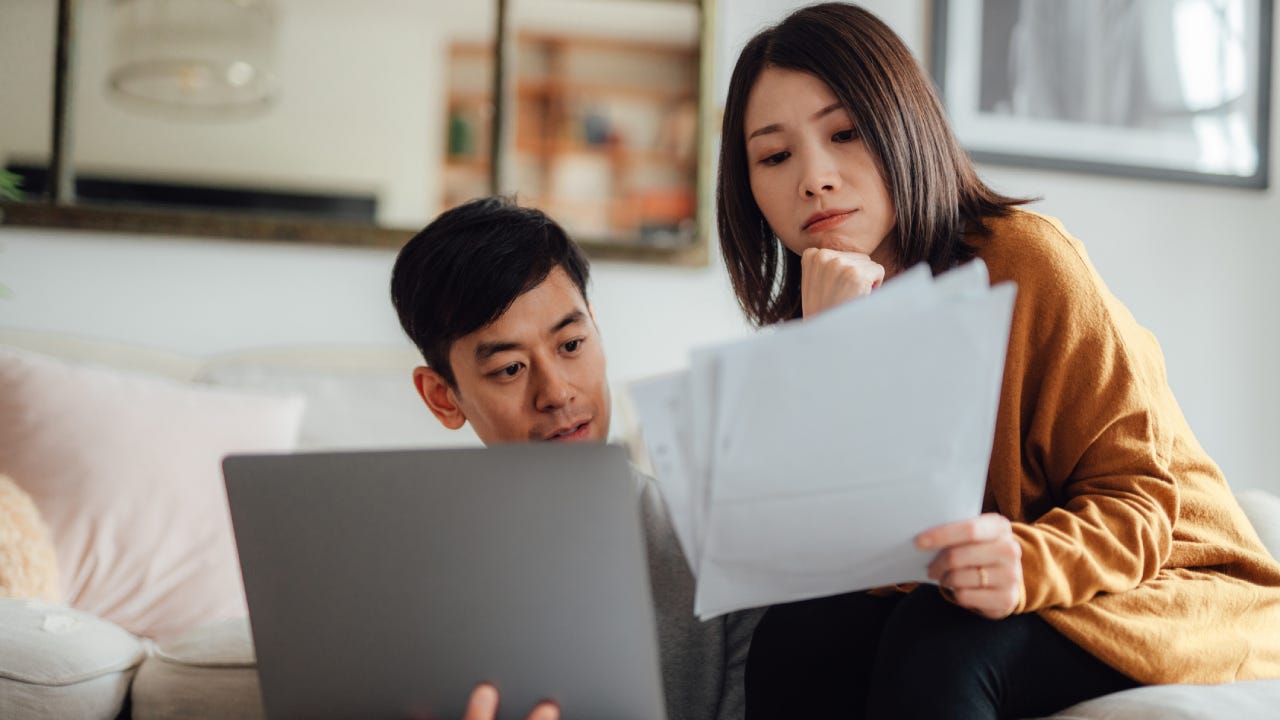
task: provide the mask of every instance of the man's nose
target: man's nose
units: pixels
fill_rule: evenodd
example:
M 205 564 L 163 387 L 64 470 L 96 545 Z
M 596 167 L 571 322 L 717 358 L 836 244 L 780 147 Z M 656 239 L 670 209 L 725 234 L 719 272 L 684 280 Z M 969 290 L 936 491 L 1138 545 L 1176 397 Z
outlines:
M 538 375 L 538 384 L 535 397 L 535 406 L 542 411 L 555 410 L 564 407 L 570 403 L 574 396 L 573 386 L 564 373 L 555 369 L 541 371 Z

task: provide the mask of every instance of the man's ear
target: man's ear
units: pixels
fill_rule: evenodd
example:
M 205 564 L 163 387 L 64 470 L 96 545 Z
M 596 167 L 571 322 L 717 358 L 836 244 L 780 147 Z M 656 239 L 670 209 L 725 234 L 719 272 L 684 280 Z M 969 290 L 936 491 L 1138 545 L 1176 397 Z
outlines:
M 451 430 L 459 429 L 466 423 L 466 417 L 458 404 L 455 392 L 440 374 L 430 367 L 418 366 L 413 371 L 414 384 L 421 398 L 442 425 Z

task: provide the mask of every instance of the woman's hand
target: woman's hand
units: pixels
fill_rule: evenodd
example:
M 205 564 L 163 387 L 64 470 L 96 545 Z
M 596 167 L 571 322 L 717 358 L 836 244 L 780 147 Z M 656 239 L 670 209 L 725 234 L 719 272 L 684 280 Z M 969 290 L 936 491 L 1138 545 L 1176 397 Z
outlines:
M 1012 614 L 1021 600 L 1023 578 L 1021 560 L 1021 548 L 1013 535 L 1010 520 L 996 513 L 987 513 L 978 517 L 933 528 L 916 537 L 916 546 L 922 550 L 940 550 L 929 567 L 929 577 L 937 582 L 956 604 L 990 619 L 1000 619 Z
M 885 268 L 865 254 L 810 247 L 804 251 L 801 257 L 801 295 L 803 316 L 807 318 L 825 310 L 853 299 L 867 295 L 882 284 L 885 278 Z
M 463 720 L 495 720 L 499 699 L 498 691 L 494 686 L 487 684 L 480 684 L 472 691 Z M 552 702 L 541 702 L 527 715 L 527 720 L 560 720 L 559 708 Z

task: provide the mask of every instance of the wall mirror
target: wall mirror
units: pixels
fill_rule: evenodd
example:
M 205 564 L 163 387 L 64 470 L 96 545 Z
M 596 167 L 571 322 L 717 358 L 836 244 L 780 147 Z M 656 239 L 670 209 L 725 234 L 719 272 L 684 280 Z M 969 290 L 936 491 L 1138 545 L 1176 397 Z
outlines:
M 445 207 L 488 192 L 515 193 L 521 203 L 548 210 L 594 257 L 691 264 L 705 263 L 709 224 L 710 21 L 711 0 L 498 0 L 464 3 L 430 0 L 0 0 L 0 51 L 7 65 L 28 71 L 0 75 L 0 105 L 8 109 L 0 146 L 0 223 L 156 234 L 397 247 Z

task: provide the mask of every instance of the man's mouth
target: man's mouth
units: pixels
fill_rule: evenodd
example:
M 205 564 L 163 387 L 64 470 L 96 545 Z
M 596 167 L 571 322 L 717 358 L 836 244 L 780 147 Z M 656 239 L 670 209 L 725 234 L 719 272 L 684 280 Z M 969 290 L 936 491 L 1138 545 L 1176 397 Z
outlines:
M 546 438 L 547 441 L 556 442 L 577 441 L 586 440 L 589 436 L 590 420 L 562 428 L 554 432 Z

